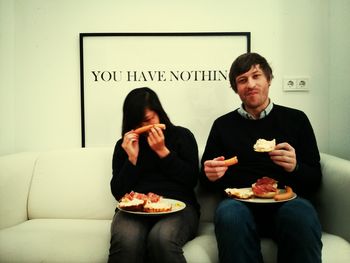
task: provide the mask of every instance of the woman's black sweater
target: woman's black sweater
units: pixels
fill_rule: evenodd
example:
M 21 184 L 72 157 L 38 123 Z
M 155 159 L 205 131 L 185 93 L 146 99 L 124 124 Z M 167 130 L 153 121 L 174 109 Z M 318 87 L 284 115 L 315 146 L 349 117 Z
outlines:
M 121 146 L 122 138 L 116 144 L 113 156 L 113 176 L 111 182 L 111 190 L 114 197 L 118 200 L 126 193 L 133 191 L 144 193 L 152 192 L 168 198 L 180 200 L 188 204 L 194 205 L 198 209 L 199 207 L 194 192 L 194 187 L 197 185 L 199 170 L 198 147 L 194 136 L 188 129 L 178 126 L 167 127 L 164 133 L 166 146 L 170 151 L 169 155 L 161 159 L 149 146 L 147 142 L 146 137 L 141 135 L 139 142 L 140 149 L 138 159 L 135 167 L 129 160 L 126 153 Z

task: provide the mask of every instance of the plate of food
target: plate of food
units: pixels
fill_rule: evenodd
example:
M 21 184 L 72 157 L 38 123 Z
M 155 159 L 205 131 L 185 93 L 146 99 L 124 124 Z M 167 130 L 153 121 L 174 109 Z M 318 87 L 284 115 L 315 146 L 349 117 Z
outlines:
M 159 195 L 152 193 L 145 194 L 131 191 L 130 193 L 124 195 L 118 203 L 117 208 L 122 211 L 129 213 L 141 215 L 161 215 L 165 214 L 174 213 L 182 210 L 187 206 L 184 202 L 174 199 L 165 198 Z
M 240 201 L 254 203 L 273 203 L 284 202 L 289 201 L 297 197 L 296 193 L 294 193 L 291 187 L 287 186 L 283 189 L 284 188 L 278 188 L 278 181 L 268 177 L 264 177 L 257 180 L 251 187 L 243 188 L 226 188 L 225 191 L 228 196 Z

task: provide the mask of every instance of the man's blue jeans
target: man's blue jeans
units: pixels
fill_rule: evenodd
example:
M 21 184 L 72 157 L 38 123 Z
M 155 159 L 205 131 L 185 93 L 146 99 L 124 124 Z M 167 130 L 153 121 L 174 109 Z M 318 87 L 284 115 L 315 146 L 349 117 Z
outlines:
M 215 232 L 218 244 L 220 263 L 236 263 L 263 262 L 262 255 L 260 249 L 260 237 L 271 237 L 277 242 L 278 252 L 277 258 L 280 263 L 298 262 L 299 263 L 311 263 L 321 262 L 321 254 L 322 246 L 321 237 L 322 233 L 317 214 L 310 202 L 301 198 L 297 198 L 287 202 L 275 204 L 254 204 L 242 202 L 232 199 L 225 199 L 218 205 L 215 216 Z

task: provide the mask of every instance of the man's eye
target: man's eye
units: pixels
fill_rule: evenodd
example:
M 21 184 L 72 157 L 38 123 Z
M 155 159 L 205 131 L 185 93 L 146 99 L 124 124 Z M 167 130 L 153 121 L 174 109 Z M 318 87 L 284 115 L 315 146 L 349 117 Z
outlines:
M 252 76 L 254 77 L 252 78 L 256 79 L 260 77 L 262 75 L 260 74 L 256 74 Z

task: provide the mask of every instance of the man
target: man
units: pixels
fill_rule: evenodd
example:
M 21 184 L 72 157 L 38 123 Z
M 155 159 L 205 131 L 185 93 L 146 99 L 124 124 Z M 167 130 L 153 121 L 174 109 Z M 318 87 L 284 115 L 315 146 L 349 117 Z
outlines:
M 273 238 L 277 242 L 278 252 L 278 262 L 321 262 L 321 227 L 315 210 L 312 205 L 307 199 L 318 187 L 321 179 L 320 158 L 315 136 L 311 125 L 306 115 L 301 111 L 285 107 L 272 103 L 269 97 L 269 89 L 273 76 L 271 68 L 265 58 L 255 53 L 248 53 L 240 56 L 233 62 L 229 75 L 231 85 L 242 101 L 241 107 L 216 119 L 212 126 L 202 160 L 201 182 L 210 189 L 222 192 L 227 188 L 240 188 L 249 187 L 260 178 L 265 176 L 278 180 L 278 187 L 291 186 L 298 198 L 284 202 L 267 204 L 243 202 L 230 198 L 225 198 L 219 203 L 215 215 L 215 230 L 221 263 L 232 262 L 264 262 L 260 250 L 260 237 L 265 236 Z M 273 151 L 267 153 L 255 152 L 253 146 L 258 139 L 276 140 L 276 145 Z M 233 156 L 238 156 L 238 164 L 229 167 L 225 166 L 224 160 Z

